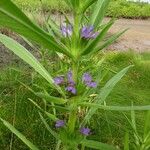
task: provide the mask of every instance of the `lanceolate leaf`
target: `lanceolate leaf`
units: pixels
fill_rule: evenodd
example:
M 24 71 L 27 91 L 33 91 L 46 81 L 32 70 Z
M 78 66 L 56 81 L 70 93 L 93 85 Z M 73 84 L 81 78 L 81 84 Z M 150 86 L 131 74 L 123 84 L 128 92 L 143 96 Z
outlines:
M 110 1 L 111 0 L 98 0 L 97 3 L 95 3 L 94 11 L 93 12 L 90 19 L 90 25 L 94 25 L 95 28 L 97 28 L 100 24 L 104 17 L 105 12 L 108 5 Z
M 91 140 L 84 140 L 80 143 L 86 147 L 93 148 L 91 149 L 105 150 L 115 150 L 117 149 L 112 146 L 104 143 L 103 143 Z
M 118 73 L 107 82 L 98 95 L 96 99 L 95 103 L 100 104 L 102 104 L 106 99 L 111 92 L 115 86 L 121 79 L 126 73 L 129 69 L 130 68 L 132 67 L 130 66 L 129 66 L 125 68 Z M 86 124 L 87 122 L 92 116 L 96 111 L 98 108 L 93 108 L 89 109 L 89 110 L 82 123 L 82 124 Z
M 129 132 L 127 131 L 124 138 L 124 150 L 129 150 Z
M 36 102 L 29 98 L 30 102 L 32 102 L 39 110 L 47 115 L 50 119 L 54 121 L 58 120 L 58 119 L 55 115 L 51 114 L 48 112 L 42 109 Z
M 98 0 L 87 0 L 83 2 L 83 5 L 81 11 L 83 13 L 94 3 Z
M 73 56 L 68 52 L 68 50 L 59 44 L 57 44 L 54 38 L 46 33 L 46 32 L 37 26 L 28 19 L 25 14 L 22 13 L 20 9 L 9 0 L 0 0 L 0 25 L 1 27 L 5 27 L 9 28 L 14 31 L 22 35 L 28 39 L 29 39 L 39 44 L 45 48 L 63 53 L 71 57 Z
M 48 102 L 52 102 L 56 104 L 64 104 L 68 101 L 64 99 L 51 96 L 49 94 L 39 93 L 35 93 L 35 95 L 36 95 L 41 98 L 42 98 Z
M 39 114 L 41 119 L 48 131 L 57 139 L 59 139 L 59 137 L 57 133 L 50 128 L 50 127 L 40 112 Z
M 0 42 L 2 42 L 6 47 L 12 51 L 18 56 L 22 59 L 32 67 L 49 82 L 51 86 L 58 90 L 60 93 L 64 95 L 60 87 L 54 84 L 53 78 L 50 75 L 47 71 L 38 61 L 34 56 L 21 45 L 12 39 L 2 34 L 0 34 Z
M 96 38 L 97 39 L 95 39 L 87 46 L 83 52 L 83 55 L 90 53 L 92 51 L 94 51 L 94 49 L 97 45 L 103 38 L 106 34 L 107 32 L 113 24 L 114 22 L 115 21 L 111 20 L 110 21 L 99 34 Z
M 124 33 L 129 29 L 126 29 L 121 32 L 117 33 L 113 35 L 105 42 L 103 43 L 105 44 L 103 44 L 94 50 L 93 53 L 95 53 L 105 48 L 106 48 L 114 42 Z
M 142 106 L 108 106 L 91 103 L 87 103 L 85 102 L 83 103 L 78 104 L 81 106 L 93 107 L 97 109 L 109 110 L 114 111 L 131 111 L 135 110 L 139 111 L 146 110 L 150 110 L 150 105 Z
M 144 130 L 144 138 L 146 138 L 149 133 L 149 138 L 150 136 L 150 110 L 149 112 L 148 110 L 147 115 L 145 115 L 145 119 Z
M 1 118 L 0 119 L 6 127 L 10 130 L 19 138 L 32 150 L 39 150 L 35 145 L 28 140 L 27 139 L 27 138 L 14 127 L 8 122 L 4 120 Z

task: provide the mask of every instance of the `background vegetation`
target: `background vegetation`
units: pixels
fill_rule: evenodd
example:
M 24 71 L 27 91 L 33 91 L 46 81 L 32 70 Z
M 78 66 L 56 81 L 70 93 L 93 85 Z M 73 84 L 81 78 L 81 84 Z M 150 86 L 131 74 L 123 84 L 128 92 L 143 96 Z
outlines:
M 140 3 L 128 2 L 125 0 L 111 0 L 111 2 L 107 11 L 106 15 L 110 17 L 116 17 L 133 18 L 141 18 L 145 19 L 150 17 L 150 4 Z M 68 12 L 69 10 L 69 9 L 63 0 L 42 0 L 42 2 L 41 1 L 39 0 L 13 0 L 16 4 L 24 10 L 29 11 L 39 11 L 43 10 L 47 12 L 49 11 L 54 12 L 56 11 L 63 12 L 63 11 Z M 41 2 L 42 4 L 41 6 Z
M 10 67 L 0 72 L 0 117 L 4 118 L 11 123 L 29 139 L 35 144 L 42 150 L 53 149 L 53 145 L 56 143 L 52 136 L 48 133 L 46 129 L 43 125 L 39 117 L 37 108 L 27 99 L 31 98 L 38 102 L 44 108 L 44 103 L 39 99 L 32 94 L 27 88 L 23 86 L 20 82 L 22 82 L 34 89 L 37 90 L 39 85 L 49 88 L 47 83 L 39 76 L 27 67 L 21 70 L 19 70 L 15 63 L 14 67 Z M 102 86 L 107 79 L 114 75 L 114 71 L 118 71 L 128 65 L 133 64 L 134 66 L 121 81 L 115 88 L 112 93 L 107 100 L 108 104 L 121 105 L 119 106 L 130 105 L 132 100 L 135 105 L 145 105 L 149 103 L 149 99 L 150 95 L 149 91 L 150 87 L 150 54 L 148 53 L 137 54 L 132 52 L 109 52 L 103 55 L 106 59 L 103 65 L 106 75 L 101 83 Z M 97 139 L 102 142 L 106 142 L 112 144 L 117 145 L 122 148 L 123 144 L 123 138 L 126 130 L 131 128 L 122 113 L 107 111 L 100 111 L 93 117 L 92 124 L 92 132 L 93 134 L 89 137 L 92 139 Z M 0 122 L 0 148 L 7 150 L 10 146 L 12 150 L 25 150 L 28 148 L 15 136 L 4 126 Z M 144 112 L 137 112 L 137 127 L 139 132 L 142 133 L 143 129 Z M 51 62 L 49 65 L 49 69 L 57 74 L 56 66 Z M 89 65 L 94 68 L 94 64 L 89 61 Z M 53 127 L 54 126 L 49 120 L 49 124 Z M 98 56 L 97 59 L 101 59 L 102 56 Z M 131 144 L 133 139 L 130 135 Z M 55 70 L 52 70 L 54 66 Z M 126 113 L 128 115 L 130 114 Z

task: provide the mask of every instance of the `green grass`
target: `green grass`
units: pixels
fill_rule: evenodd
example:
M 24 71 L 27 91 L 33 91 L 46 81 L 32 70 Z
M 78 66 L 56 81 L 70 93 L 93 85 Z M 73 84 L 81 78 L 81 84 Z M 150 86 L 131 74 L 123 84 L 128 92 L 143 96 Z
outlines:
M 125 1 L 127 0 L 111 0 L 110 4 L 107 11 L 106 15 L 110 17 L 116 17 L 121 18 L 119 17 L 128 18 L 141 18 L 145 19 L 150 17 L 150 4 L 139 3 L 129 2 Z M 53 12 L 57 11 L 64 12 L 62 11 L 70 12 L 69 8 L 67 6 L 63 0 L 42 0 L 42 4 L 40 1 L 41 0 L 13 0 L 18 6 L 24 10 L 32 12 L 35 11 L 40 11 L 42 10 L 46 12 L 50 11 Z
M 28 98 L 32 98 L 40 105 L 44 108 L 44 105 L 42 101 L 36 97 L 27 89 L 18 82 L 18 80 L 28 85 L 35 90 L 40 89 L 36 85 L 44 86 L 49 90 L 48 84 L 35 73 L 34 73 L 26 67 L 20 71 L 19 69 L 15 69 L 11 67 L 0 72 L 0 117 L 12 123 L 14 122 L 14 126 L 19 130 L 30 140 L 42 150 L 53 149 L 53 145 L 55 144 L 55 140 L 47 131 L 39 118 L 38 111 L 29 101 Z M 122 106 L 127 105 L 131 105 L 131 101 L 136 105 L 144 105 L 149 104 L 150 92 L 150 53 L 144 53 L 140 55 L 132 52 L 108 52 L 106 55 L 106 61 L 103 65 L 107 68 L 110 68 L 115 71 L 119 71 L 126 66 L 133 64 L 134 66 L 121 81 L 115 88 L 111 94 L 107 99 L 107 104 L 119 105 Z M 90 136 L 91 139 L 95 139 L 102 142 L 106 142 L 111 144 L 118 145 L 122 149 L 123 138 L 125 134 L 126 129 L 130 129 L 129 125 L 125 119 L 122 113 L 107 111 L 98 111 L 96 115 L 94 115 L 91 124 L 93 135 Z M 12 138 L 12 150 L 26 150 L 27 148 L 16 136 L 12 136 L 12 133 L 4 126 L 0 122 L 0 149 L 9 149 Z M 143 122 L 143 118 L 144 112 L 137 112 L 137 118 L 138 128 L 139 132 L 142 132 Z M 109 73 L 104 79 L 101 83 L 102 87 L 107 79 L 111 77 L 114 73 Z M 52 122 L 48 123 L 54 126 Z M 130 113 L 125 113 L 128 115 Z M 93 63 L 90 64 L 93 65 Z

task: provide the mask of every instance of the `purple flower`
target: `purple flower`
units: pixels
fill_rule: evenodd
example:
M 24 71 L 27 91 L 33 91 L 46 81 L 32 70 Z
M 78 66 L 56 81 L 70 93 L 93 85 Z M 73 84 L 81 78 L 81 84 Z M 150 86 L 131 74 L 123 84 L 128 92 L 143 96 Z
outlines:
M 86 136 L 90 135 L 91 133 L 91 129 L 83 127 L 81 128 L 80 129 L 80 133 Z
M 82 77 L 82 81 L 85 82 L 91 82 L 92 80 L 92 78 L 90 74 L 88 73 L 84 73 Z
M 87 39 L 92 39 L 96 38 L 99 33 L 98 32 L 94 32 L 94 27 L 92 26 L 84 26 L 81 30 L 81 37 Z
M 72 71 L 69 71 L 67 75 L 68 79 L 68 82 L 72 84 L 75 84 L 73 80 L 73 76 Z
M 68 86 L 66 87 L 66 91 L 73 93 L 71 94 L 76 94 L 75 82 L 73 80 L 73 76 L 72 71 L 69 71 L 67 75 L 68 79 Z
M 60 128 L 64 126 L 65 126 L 65 121 L 63 120 L 57 120 L 55 124 L 56 129 L 57 128 Z
M 97 83 L 92 81 L 92 78 L 90 74 L 88 73 L 84 73 L 82 77 L 82 81 L 84 82 L 86 86 L 93 88 L 96 88 L 97 87 Z
M 95 82 L 87 82 L 86 84 L 88 87 L 95 88 L 97 87 L 97 83 Z
M 73 30 L 71 25 L 62 25 L 61 28 L 61 32 L 64 37 L 70 37 L 72 34 Z
M 64 77 L 63 76 L 59 76 L 54 78 L 54 83 L 58 85 L 62 84 L 64 81 Z
M 76 94 L 76 90 L 74 86 L 72 85 L 70 85 L 66 87 L 66 89 L 67 91 L 73 93 L 71 94 Z

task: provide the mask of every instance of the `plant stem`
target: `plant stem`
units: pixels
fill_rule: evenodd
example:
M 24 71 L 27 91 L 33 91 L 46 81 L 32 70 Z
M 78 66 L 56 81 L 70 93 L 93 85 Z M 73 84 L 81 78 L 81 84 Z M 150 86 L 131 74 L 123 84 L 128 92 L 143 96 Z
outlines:
M 72 67 L 73 73 L 73 77 L 74 81 L 76 84 L 77 86 L 77 82 L 78 70 L 78 62 L 73 62 Z
M 61 140 L 59 140 L 56 146 L 55 150 L 60 150 Z
M 83 144 L 81 147 L 81 150 L 84 150 L 85 148 L 85 146 Z

